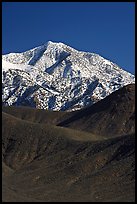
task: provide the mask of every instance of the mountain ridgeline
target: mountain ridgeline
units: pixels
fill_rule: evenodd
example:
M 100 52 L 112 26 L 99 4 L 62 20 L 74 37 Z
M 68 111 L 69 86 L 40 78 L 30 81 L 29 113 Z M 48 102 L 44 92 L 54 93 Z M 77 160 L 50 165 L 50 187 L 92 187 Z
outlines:
M 42 124 L 48 124 L 70 128 L 94 133 L 102 136 L 103 135 L 110 137 L 117 135 L 127 134 L 135 132 L 135 84 L 129 84 L 112 93 L 104 99 L 90 106 L 84 108 L 80 110 L 72 112 L 60 111 L 43 110 L 26 107 L 3 107 L 3 111 L 21 119 Z
M 109 61 L 97 54 L 93 53 L 79 51 L 62 43 L 54 43 L 50 41 L 43 45 L 32 49 L 22 53 L 11 53 L 2 56 L 2 99 L 3 105 L 10 106 L 10 105 L 17 106 L 28 106 L 42 109 L 66 111 L 78 110 L 88 105 L 91 105 L 104 98 L 121 87 L 135 82 L 135 76 L 122 69 L 114 63 Z

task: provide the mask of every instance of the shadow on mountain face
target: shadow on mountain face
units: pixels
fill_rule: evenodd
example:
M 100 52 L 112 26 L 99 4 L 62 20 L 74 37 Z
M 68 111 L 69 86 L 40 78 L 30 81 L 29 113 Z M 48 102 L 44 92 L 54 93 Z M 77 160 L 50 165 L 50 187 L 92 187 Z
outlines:
M 130 84 L 114 92 L 102 100 L 93 105 L 78 111 L 70 112 L 42 110 L 26 107 L 3 107 L 3 111 L 19 118 L 26 120 L 43 124 L 50 124 L 59 126 L 66 127 L 73 129 L 82 130 L 86 132 L 90 132 L 96 135 L 107 137 L 117 136 L 122 135 L 133 133 L 135 132 L 135 84 Z
M 103 135 L 110 137 L 118 135 L 126 134 L 135 132 L 135 86 L 134 84 L 130 84 L 114 92 L 108 96 L 104 99 L 91 106 L 81 110 L 77 111 L 76 111 L 69 116 L 63 121 L 57 125 L 62 126 L 76 129 L 94 133 L 94 134 Z
M 45 110 L 39 109 L 23 106 L 3 106 L 2 108 L 3 112 L 7 113 L 8 114 L 12 115 L 23 120 L 25 120 L 36 123 L 45 124 L 56 125 L 62 121 L 66 119 L 66 117 L 70 116 L 72 114 L 70 113 L 61 111 L 57 111 Z
M 99 134 L 92 133 L 91 118 L 98 129 L 99 120 L 106 114 L 119 114 L 116 112 L 121 106 L 125 111 L 126 106 L 124 101 L 125 97 L 128 108 L 126 113 L 123 117 L 123 111 L 120 111 L 122 121 L 124 116 L 127 121 L 130 111 L 132 116 L 131 121 L 132 126 L 134 127 L 134 116 L 132 107 L 134 103 L 134 93 L 134 87 L 130 85 L 110 96 L 112 100 L 105 98 L 110 102 L 106 105 L 102 106 L 103 100 L 94 105 L 94 109 L 89 107 L 80 111 L 68 113 L 69 112 L 55 112 L 42 110 L 38 110 L 25 107 L 3 107 L 2 126 L 2 147 L 3 169 L 3 202 L 64 202 L 83 202 L 135 202 L 135 134 L 125 125 L 127 133 L 122 132 L 122 136 L 118 136 L 120 131 L 116 130 L 116 137 L 107 134 L 103 136 Z M 86 120 L 89 121 L 89 128 L 85 131 L 81 131 L 85 126 Z M 117 104 L 117 109 L 112 110 L 112 104 Z M 78 117 L 70 123 L 70 118 Z M 56 126 L 59 124 L 67 127 Z M 108 133 L 105 125 L 104 130 Z M 100 108 L 95 109 L 98 104 Z M 121 126 L 115 126 L 119 129 Z M 118 95 L 122 96 L 117 99 Z M 96 115 L 96 122 L 95 121 L 95 113 Z M 100 117 L 97 115 L 100 113 Z M 80 124 L 79 120 L 82 120 Z

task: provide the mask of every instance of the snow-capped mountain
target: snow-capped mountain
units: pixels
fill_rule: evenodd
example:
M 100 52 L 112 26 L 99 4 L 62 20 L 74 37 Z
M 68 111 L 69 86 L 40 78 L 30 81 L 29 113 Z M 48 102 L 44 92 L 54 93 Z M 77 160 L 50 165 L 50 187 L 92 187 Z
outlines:
M 114 91 L 125 85 L 135 82 L 135 76 L 123 70 L 114 63 L 107 60 L 97 54 L 93 53 L 78 51 L 62 43 L 54 43 L 50 41 L 43 45 L 22 53 L 11 53 L 2 56 L 2 99 L 4 105 L 26 105 L 42 109 L 61 110 L 74 110 L 79 109 L 87 105 L 92 104 L 102 99 Z

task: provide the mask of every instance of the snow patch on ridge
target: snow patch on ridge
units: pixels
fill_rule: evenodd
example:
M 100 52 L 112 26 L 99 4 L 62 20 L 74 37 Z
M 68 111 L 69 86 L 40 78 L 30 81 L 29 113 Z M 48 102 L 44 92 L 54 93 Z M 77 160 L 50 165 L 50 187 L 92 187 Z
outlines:
M 2 96 L 3 104 L 10 105 L 14 104 L 19 105 L 24 104 L 32 106 L 37 108 L 57 110 L 75 110 L 94 103 L 104 98 L 111 93 L 123 86 L 131 83 L 135 83 L 135 77 L 130 73 L 120 68 L 119 66 L 97 54 L 93 53 L 79 51 L 62 43 L 56 43 L 49 41 L 43 45 L 32 49 L 22 53 L 12 53 L 2 56 Z

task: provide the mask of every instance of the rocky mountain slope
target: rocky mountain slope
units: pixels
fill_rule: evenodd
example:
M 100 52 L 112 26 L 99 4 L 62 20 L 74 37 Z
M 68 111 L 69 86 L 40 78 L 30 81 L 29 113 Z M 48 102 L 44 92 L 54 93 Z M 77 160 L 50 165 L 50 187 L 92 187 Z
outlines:
M 67 118 L 58 124 L 58 125 L 75 129 L 91 132 L 98 135 L 104 135 L 107 137 L 113 137 L 113 136 L 134 133 L 135 131 L 135 84 L 129 84 L 131 85 L 127 85 L 112 93 L 108 96 L 102 100 L 96 103 L 89 107 L 87 107 L 81 110 L 73 112 L 69 115 L 66 117 Z
M 57 126 L 80 130 L 96 134 L 97 135 L 108 137 L 114 137 L 122 135 L 134 133 L 135 131 L 135 84 L 131 84 L 125 86 L 114 92 L 102 100 L 90 106 L 86 107 L 81 110 L 73 111 L 74 112 L 59 111 L 43 110 L 26 107 L 15 107 L 11 106 L 2 108 L 5 113 L 12 115 L 21 119 L 42 124 L 55 125 Z
M 3 202 L 69 202 L 122 202 L 135 202 L 135 102 L 135 86 L 132 84 L 119 89 L 95 104 L 80 110 L 72 112 L 43 110 L 36 109 L 28 107 L 17 107 L 13 106 L 7 107 L 3 107 L 2 124 L 2 150 L 3 172 Z
M 3 144 L 3 187 L 2 186 L 3 194 L 3 202 L 31 202 L 35 201 L 44 202 L 61 202 L 65 201 L 84 202 L 119 202 L 135 202 L 135 138 L 134 134 L 126 135 L 119 137 L 107 139 L 99 139 L 98 135 L 94 135 L 83 132 L 79 132 L 65 128 L 52 126 L 42 125 L 38 123 L 33 123 L 23 120 L 17 118 L 3 112 L 3 135 L 2 145 Z
M 114 63 L 107 60 L 97 54 L 78 51 L 62 43 L 54 43 L 50 41 L 43 45 L 32 49 L 22 53 L 11 53 L 2 56 L 2 97 L 3 105 L 29 106 L 42 109 L 55 110 L 73 110 L 80 109 L 88 105 L 90 105 L 104 98 L 111 93 L 127 84 L 134 83 L 135 79 L 134 75 L 130 74 L 119 67 Z

